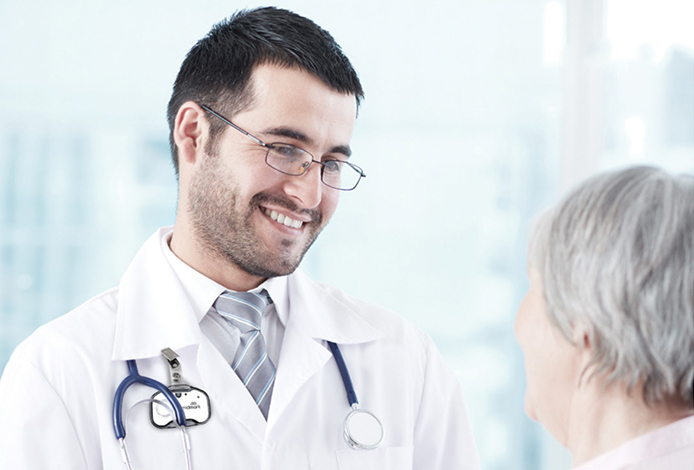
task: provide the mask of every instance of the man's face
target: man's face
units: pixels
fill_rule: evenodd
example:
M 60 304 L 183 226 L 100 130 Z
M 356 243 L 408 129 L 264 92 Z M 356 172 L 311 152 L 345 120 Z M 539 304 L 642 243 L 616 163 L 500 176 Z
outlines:
M 231 262 L 251 275 L 265 278 L 289 274 L 295 270 L 305 253 L 332 216 L 337 206 L 340 191 L 322 184 L 320 177 L 321 165 L 312 164 L 303 176 L 284 175 L 265 164 L 266 149 L 238 131 L 228 127 L 219 138 L 214 155 L 205 155 L 195 167 L 187 197 L 190 220 L 201 249 L 210 257 Z M 325 158 L 348 159 L 343 150 L 348 149 L 356 114 L 356 102 L 354 96 L 339 93 L 329 88 L 313 75 L 298 70 L 263 65 L 256 68 L 251 79 L 254 97 L 252 107 L 230 118 L 234 123 L 266 143 L 282 142 L 295 145 L 311 153 L 316 161 Z

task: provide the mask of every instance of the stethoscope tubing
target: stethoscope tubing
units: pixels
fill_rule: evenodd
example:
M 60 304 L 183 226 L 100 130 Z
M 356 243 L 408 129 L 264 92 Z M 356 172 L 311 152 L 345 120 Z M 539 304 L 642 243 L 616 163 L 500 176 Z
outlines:
M 123 421 L 123 416 L 122 412 L 124 395 L 128 388 L 135 383 L 139 383 L 157 390 L 163 394 L 171 405 L 173 409 L 177 423 L 181 426 L 185 426 L 186 422 L 185 413 L 179 402 L 168 387 L 161 383 L 151 378 L 140 375 L 135 360 L 128 360 L 127 363 L 130 374 L 122 381 L 117 390 L 114 397 L 113 414 L 113 423 L 115 434 L 117 439 L 121 439 L 125 438 L 126 433 Z
M 335 359 L 344 384 L 348 400 L 351 407 L 359 403 L 353 386 L 350 375 L 347 368 L 340 350 L 338 346 L 334 342 L 328 341 L 327 343 Z
M 353 410 L 347 417 L 344 424 L 344 437 L 350 447 L 360 450 L 372 450 L 380 445 L 384 437 L 383 427 L 379 419 L 369 411 L 359 409 L 357 396 L 352 383 L 350 375 L 340 350 L 335 342 L 326 341 L 334 357 L 344 385 L 349 405 Z M 153 379 L 140 375 L 135 360 L 128 360 L 129 375 L 121 382 L 114 396 L 113 417 L 113 423 L 116 436 L 120 443 L 126 464 L 129 468 L 129 460 L 125 446 L 125 429 L 123 421 L 122 409 L 124 396 L 128 388 L 136 382 L 152 388 L 162 393 L 170 404 L 175 415 L 175 419 L 184 433 L 184 442 L 186 437 L 185 432 L 186 421 L 185 413 L 178 400 L 167 386 Z M 353 436 L 349 428 L 350 420 L 356 413 L 364 413 L 372 417 L 381 430 L 380 439 L 372 444 L 358 442 Z M 187 463 L 190 463 L 190 456 L 187 452 Z

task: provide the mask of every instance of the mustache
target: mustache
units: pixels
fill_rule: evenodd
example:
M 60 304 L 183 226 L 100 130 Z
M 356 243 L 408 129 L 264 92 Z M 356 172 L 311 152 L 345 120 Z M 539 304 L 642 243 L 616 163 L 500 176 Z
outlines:
M 263 203 L 268 203 L 282 207 L 292 212 L 304 214 L 308 215 L 311 219 L 312 223 L 320 224 L 322 221 L 322 213 L 317 209 L 299 209 L 297 204 L 290 199 L 284 196 L 271 194 L 261 192 L 254 195 L 251 199 L 249 204 L 252 206 L 257 206 Z

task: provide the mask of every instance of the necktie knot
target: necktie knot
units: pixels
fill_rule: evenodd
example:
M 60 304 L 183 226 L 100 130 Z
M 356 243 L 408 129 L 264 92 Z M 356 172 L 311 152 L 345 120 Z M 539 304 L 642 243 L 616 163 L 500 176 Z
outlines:
M 260 326 L 263 313 L 269 302 L 268 292 L 264 290 L 258 294 L 250 292 L 238 292 L 226 291 L 220 295 L 214 305 L 219 314 L 235 325 L 243 333 L 253 330 L 260 330 Z

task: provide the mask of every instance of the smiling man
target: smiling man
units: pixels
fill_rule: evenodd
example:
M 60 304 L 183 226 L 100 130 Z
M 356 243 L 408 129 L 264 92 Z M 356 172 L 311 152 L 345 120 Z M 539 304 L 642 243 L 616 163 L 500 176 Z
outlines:
M 226 124 L 227 119 L 207 105 L 189 101 L 179 107 L 173 129 L 173 138 L 178 150 L 179 184 L 181 198 L 170 248 L 186 263 L 224 285 L 237 290 L 249 290 L 259 285 L 264 279 L 293 273 L 303 256 L 335 211 L 341 189 L 352 189 L 362 175 L 361 170 L 347 161 L 351 153 L 349 144 L 355 120 L 357 103 L 355 94 L 336 91 L 312 74 L 295 67 L 269 63 L 254 67 L 245 91 L 249 96 L 246 109 L 235 116 L 227 131 L 211 144 L 206 129 L 209 119 L 216 119 Z M 343 180 L 349 187 L 339 188 Z
M 15 352 L 0 382 L 0 412 L 8 424 L 0 434 L 0 468 L 118 469 L 124 467 L 136 469 L 172 468 L 423 470 L 479 469 L 479 462 L 458 382 L 426 334 L 394 314 L 307 278 L 296 267 L 335 212 L 340 194 L 354 189 L 365 174 L 351 159 L 350 140 L 363 91 L 356 73 L 331 35 L 307 19 L 282 9 L 266 8 L 239 12 L 217 25 L 189 51 L 176 80 L 168 112 L 174 165 L 179 179 L 179 199 L 175 227 L 159 229 L 143 246 L 118 286 L 34 332 Z

